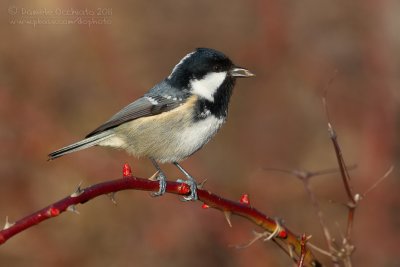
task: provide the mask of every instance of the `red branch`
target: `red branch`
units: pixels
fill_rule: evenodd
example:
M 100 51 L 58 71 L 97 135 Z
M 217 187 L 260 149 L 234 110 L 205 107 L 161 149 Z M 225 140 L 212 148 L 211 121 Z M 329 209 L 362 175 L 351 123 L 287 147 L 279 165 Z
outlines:
M 159 186 L 159 182 L 131 176 L 127 177 L 123 178 L 104 182 L 82 189 L 79 187 L 73 194 L 13 223 L 7 223 L 3 230 L 0 231 L 0 244 L 2 244 L 15 235 L 43 221 L 57 216 L 66 211 L 74 211 L 77 204 L 82 204 L 98 196 L 102 195 L 111 194 L 123 190 L 133 189 L 137 190 L 158 192 Z M 226 213 L 236 214 L 249 220 L 261 227 L 266 231 L 270 233 L 275 233 L 273 237 L 273 241 L 286 251 L 293 251 L 299 259 L 303 253 L 304 256 L 304 266 L 321 266 L 309 249 L 302 253 L 301 238 L 293 233 L 285 227 L 279 224 L 276 220 L 269 217 L 260 212 L 248 204 L 225 199 L 206 190 L 198 189 L 197 193 L 199 200 L 208 206 L 222 211 Z M 179 195 L 187 195 L 190 191 L 188 185 L 184 183 L 167 181 L 166 192 Z

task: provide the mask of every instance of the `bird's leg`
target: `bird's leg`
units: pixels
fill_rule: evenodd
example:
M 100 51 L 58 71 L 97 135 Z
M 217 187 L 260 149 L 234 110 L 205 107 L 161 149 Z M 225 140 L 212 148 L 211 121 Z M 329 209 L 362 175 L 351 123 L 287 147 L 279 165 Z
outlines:
M 160 196 L 164 194 L 166 190 L 166 177 L 164 173 L 159 166 L 156 161 L 152 158 L 150 158 L 152 162 L 152 163 L 157 170 L 157 173 L 156 180 L 160 181 L 159 182 L 159 190 L 160 191 L 151 193 L 151 195 L 155 197 Z
M 192 201 L 198 200 L 197 191 L 197 184 L 194 178 L 185 170 L 176 162 L 174 162 L 174 165 L 186 176 L 187 180 L 187 181 L 184 182 L 187 183 L 190 187 L 191 194 L 188 196 L 182 198 L 186 201 L 189 201 L 194 200 Z

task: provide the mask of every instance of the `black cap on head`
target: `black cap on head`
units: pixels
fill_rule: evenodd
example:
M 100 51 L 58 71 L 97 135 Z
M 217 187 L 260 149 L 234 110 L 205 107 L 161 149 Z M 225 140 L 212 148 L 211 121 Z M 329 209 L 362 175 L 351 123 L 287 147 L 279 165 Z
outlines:
M 190 80 L 196 79 L 200 79 L 209 73 L 214 72 L 221 72 L 228 71 L 234 66 L 231 60 L 226 56 L 222 53 L 216 50 L 208 48 L 197 48 L 195 51 L 188 54 L 175 66 L 171 74 L 168 78 L 173 85 L 179 87 L 185 87 L 189 84 Z

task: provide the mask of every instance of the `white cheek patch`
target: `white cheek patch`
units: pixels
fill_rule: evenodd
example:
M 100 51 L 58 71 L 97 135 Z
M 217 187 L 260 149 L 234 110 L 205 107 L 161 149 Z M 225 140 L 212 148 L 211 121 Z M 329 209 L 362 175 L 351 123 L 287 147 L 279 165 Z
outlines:
M 227 75 L 227 72 L 214 72 L 208 74 L 201 79 L 199 80 L 192 80 L 191 79 L 190 84 L 192 91 L 192 93 L 204 98 L 212 102 L 214 101 L 214 94 L 224 81 Z

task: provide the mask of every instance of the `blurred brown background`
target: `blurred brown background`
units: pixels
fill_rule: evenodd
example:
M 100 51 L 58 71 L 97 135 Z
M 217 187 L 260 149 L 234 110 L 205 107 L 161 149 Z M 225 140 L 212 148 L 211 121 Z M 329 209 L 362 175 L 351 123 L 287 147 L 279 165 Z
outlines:
M 399 102 L 400 4 L 396 0 L 378 1 L 192 1 L 163 1 L 2 1 L 0 9 L 0 218 L 14 221 L 73 192 L 80 182 L 85 186 L 121 176 L 123 163 L 130 162 L 135 175 L 148 177 L 155 171 L 148 160 L 131 158 L 123 152 L 94 148 L 46 163 L 46 155 L 51 151 L 78 140 L 169 74 L 173 66 L 187 53 L 197 47 L 210 47 L 223 51 L 237 64 L 248 68 L 257 74 L 257 78 L 238 81 L 231 104 L 228 122 L 213 141 L 182 164 L 199 180 L 207 178 L 206 188 L 227 198 L 238 199 L 242 193 L 249 193 L 254 206 L 271 216 L 282 218 L 294 232 L 313 234 L 312 242 L 324 246 L 321 230 L 309 200 L 298 180 L 285 174 L 262 171 L 267 167 L 318 170 L 337 166 L 327 131 L 326 120 L 321 102 L 322 89 L 337 72 L 336 78 L 329 87 L 328 102 L 331 117 L 348 164 L 358 164 L 358 168 L 351 172 L 356 193 L 362 193 L 393 164 L 399 168 L 400 150 Z M 240 218 L 233 217 L 233 228 L 229 228 L 222 215 L 214 210 L 202 210 L 199 203 L 183 203 L 174 195 L 152 198 L 146 192 L 126 191 L 117 194 L 117 207 L 104 196 L 78 207 L 80 214 L 66 213 L 17 235 L 0 248 L 0 266 L 291 266 L 291 260 L 273 244 L 258 242 L 244 250 L 233 249 L 228 245 L 245 243 L 253 237 L 251 231 L 258 228 Z M 353 238 L 357 249 L 353 257 L 355 266 L 399 266 L 400 224 L 399 171 L 395 169 L 392 175 L 368 195 L 357 210 Z M 333 174 L 313 179 L 312 183 L 333 234 L 339 239 L 345 228 L 346 210 L 341 204 L 346 199 L 339 175 Z M 174 167 L 163 165 L 171 180 L 181 176 Z M 316 254 L 321 261 L 329 263 L 324 256 Z

